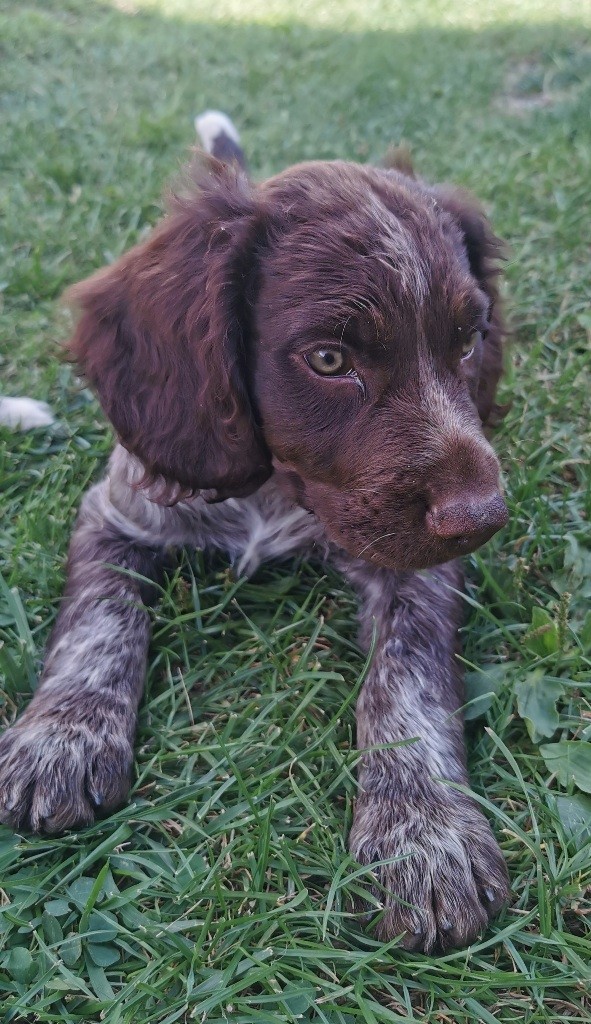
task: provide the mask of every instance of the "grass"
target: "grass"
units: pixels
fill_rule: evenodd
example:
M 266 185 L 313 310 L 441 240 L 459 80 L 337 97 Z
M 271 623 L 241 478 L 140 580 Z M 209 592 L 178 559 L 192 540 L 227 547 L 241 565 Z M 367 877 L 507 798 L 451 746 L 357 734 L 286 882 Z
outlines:
M 59 419 L 53 430 L 26 435 L 0 433 L 0 630 L 1 716 L 7 724 L 28 699 L 62 587 L 68 536 L 81 494 L 103 467 L 112 440 L 95 404 L 56 356 L 69 325 L 57 301 L 63 287 L 119 254 L 156 222 L 162 188 L 183 161 L 192 137 L 192 115 L 210 105 L 224 108 L 236 119 L 257 176 L 306 157 L 378 158 L 392 141 L 406 140 L 426 178 L 462 182 L 485 201 L 498 231 L 511 243 L 506 292 L 515 337 L 503 394 L 513 405 L 497 437 L 512 512 L 510 525 L 471 561 L 464 650 L 468 673 L 469 744 L 473 784 L 494 822 L 511 871 L 513 904 L 479 944 L 441 959 L 380 944 L 348 910 L 348 897 L 363 881 L 345 850 L 355 784 L 354 702 L 365 664 L 355 644 L 354 602 L 340 580 L 310 565 L 266 566 L 254 580 L 235 582 L 224 563 L 189 556 L 167 585 L 154 616 L 153 657 L 138 736 L 136 777 L 130 805 L 81 834 L 48 841 L 0 831 L 0 998 L 5 1020 L 171 1024 L 175 1021 L 248 1024 L 299 1020 L 337 1024 L 590 1021 L 591 833 L 591 491 L 589 477 L 590 256 L 588 206 L 591 167 L 591 13 L 579 0 L 497 0 L 479 5 L 466 0 L 253 2 L 188 0 L 26 0 L 0 3 L 0 67 L 3 143 L 0 159 L 0 390 L 51 400 Z

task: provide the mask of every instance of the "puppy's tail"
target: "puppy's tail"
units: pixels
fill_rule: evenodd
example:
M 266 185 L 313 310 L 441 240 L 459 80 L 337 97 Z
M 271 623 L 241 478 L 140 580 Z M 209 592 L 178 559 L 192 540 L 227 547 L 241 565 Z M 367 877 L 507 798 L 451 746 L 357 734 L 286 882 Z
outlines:
M 205 150 L 219 160 L 227 164 L 234 163 L 246 170 L 246 163 L 245 156 L 240 143 L 240 138 L 237 130 L 230 118 L 222 112 L 210 110 L 196 117 L 194 122 L 196 131 L 201 140 Z

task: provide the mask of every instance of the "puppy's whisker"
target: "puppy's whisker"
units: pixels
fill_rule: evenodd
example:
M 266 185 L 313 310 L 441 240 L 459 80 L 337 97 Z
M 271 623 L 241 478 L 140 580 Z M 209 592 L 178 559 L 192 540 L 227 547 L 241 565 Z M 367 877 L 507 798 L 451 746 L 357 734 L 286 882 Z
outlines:
M 358 555 L 358 557 L 362 557 L 365 552 L 388 537 L 395 536 L 397 531 L 392 531 L 390 532 L 384 533 L 368 542 L 361 550 Z

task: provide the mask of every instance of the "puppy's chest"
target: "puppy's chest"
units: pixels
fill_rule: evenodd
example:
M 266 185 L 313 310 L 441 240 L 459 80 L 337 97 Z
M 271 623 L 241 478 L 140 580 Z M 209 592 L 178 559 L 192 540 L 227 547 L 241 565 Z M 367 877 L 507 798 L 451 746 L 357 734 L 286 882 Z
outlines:
M 251 575 L 261 563 L 268 560 L 285 558 L 297 552 L 317 553 L 322 557 L 327 554 L 328 544 L 324 529 L 314 515 L 289 500 L 277 485 L 276 480 L 272 478 L 255 493 L 245 498 L 227 500 L 214 505 L 204 505 L 201 501 L 194 511 L 198 513 L 202 530 L 203 546 L 215 546 L 226 551 L 234 564 L 238 575 Z

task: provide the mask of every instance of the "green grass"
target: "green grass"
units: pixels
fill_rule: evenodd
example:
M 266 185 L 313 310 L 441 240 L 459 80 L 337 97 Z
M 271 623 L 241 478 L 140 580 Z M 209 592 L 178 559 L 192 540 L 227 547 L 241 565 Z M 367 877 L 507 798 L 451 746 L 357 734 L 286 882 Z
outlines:
M 511 249 L 506 288 L 515 339 L 502 395 L 513 405 L 496 439 L 506 478 L 512 521 L 471 563 L 464 650 L 468 671 L 470 761 L 474 786 L 492 816 L 511 871 L 513 905 L 473 948 L 436 959 L 380 944 L 348 910 L 348 898 L 362 880 L 345 850 L 355 784 L 354 702 L 365 663 L 355 644 L 354 601 L 339 579 L 307 564 L 263 568 L 252 581 L 233 582 L 224 563 L 188 556 L 154 613 L 153 658 L 138 736 L 136 777 L 130 805 L 81 834 L 50 841 L 0 832 L 0 1000 L 6 1022 L 96 1021 L 162 1024 L 175 1021 L 248 1024 L 300 1020 L 338 1024 L 590 1021 L 591 957 L 591 628 L 590 350 L 591 10 L 578 0 L 494 0 L 484 5 L 461 0 L 217 1 L 213 15 L 209 1 L 0 1 L 0 100 L 3 129 L 0 159 L 0 391 L 49 399 L 60 418 L 54 429 L 29 435 L 0 432 L 0 692 L 2 720 L 9 723 L 28 698 L 61 591 L 68 537 L 81 493 L 102 470 L 112 440 L 95 404 L 56 356 L 69 322 L 57 301 L 63 288 L 123 251 L 158 219 L 160 191 L 182 163 L 192 140 L 192 116 L 209 105 L 223 108 L 236 119 L 257 177 L 307 157 L 379 158 L 391 142 L 406 141 L 426 178 L 462 183 L 481 196 Z

